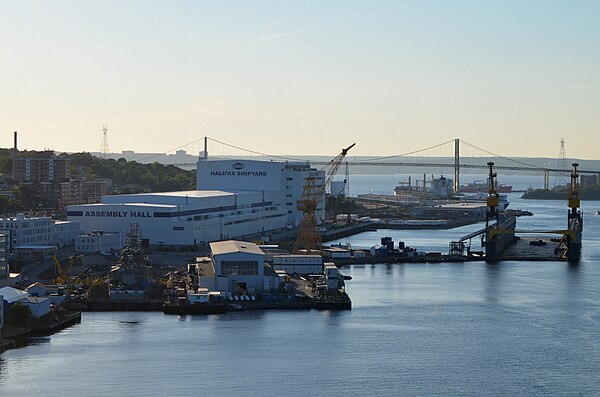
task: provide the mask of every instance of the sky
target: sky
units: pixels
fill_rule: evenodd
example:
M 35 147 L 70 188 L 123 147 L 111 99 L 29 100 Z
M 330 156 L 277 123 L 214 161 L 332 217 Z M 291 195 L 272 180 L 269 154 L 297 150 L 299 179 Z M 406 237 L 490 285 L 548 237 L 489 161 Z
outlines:
M 0 147 L 13 147 L 13 131 L 19 131 L 19 149 L 98 152 L 102 144 L 102 126 L 107 125 L 110 151 L 167 152 L 180 148 L 192 153 L 201 149 L 198 142 L 205 136 L 244 148 L 271 154 L 334 155 L 355 141 L 354 155 L 386 156 L 418 150 L 457 138 L 494 153 L 509 156 L 558 157 L 561 137 L 565 138 L 565 153 L 569 158 L 600 159 L 600 1 L 484 1 L 350 1 L 167 1 L 87 0 L 59 1 L 0 0 Z

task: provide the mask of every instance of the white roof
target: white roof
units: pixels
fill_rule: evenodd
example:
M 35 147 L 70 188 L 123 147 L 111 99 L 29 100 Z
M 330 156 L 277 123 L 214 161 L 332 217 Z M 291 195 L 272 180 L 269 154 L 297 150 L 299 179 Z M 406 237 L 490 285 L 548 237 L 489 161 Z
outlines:
M 109 197 L 113 200 L 119 197 L 135 198 L 136 197 L 142 198 L 145 197 L 180 197 L 199 198 L 221 196 L 227 196 L 235 194 L 234 192 L 218 190 L 192 190 L 188 191 L 163 192 L 155 193 L 141 193 L 137 194 L 117 195 L 113 195 Z
M 0 288 L 0 295 L 4 297 L 2 298 L 9 303 L 13 303 L 23 299 L 29 296 L 27 292 L 7 286 L 6 287 Z
M 243 253 L 249 253 L 253 254 L 264 255 L 264 252 L 255 244 L 250 242 L 246 242 L 231 240 L 226 241 L 214 242 L 209 243 L 212 254 L 215 255 L 229 253 L 234 253 L 238 252 Z
M 160 208 L 176 208 L 179 206 L 172 204 L 149 203 L 139 202 L 126 202 L 122 203 L 99 203 L 85 204 L 75 205 L 72 207 L 82 207 L 93 210 L 107 208 L 114 209 L 116 205 L 124 207 L 137 207 Z

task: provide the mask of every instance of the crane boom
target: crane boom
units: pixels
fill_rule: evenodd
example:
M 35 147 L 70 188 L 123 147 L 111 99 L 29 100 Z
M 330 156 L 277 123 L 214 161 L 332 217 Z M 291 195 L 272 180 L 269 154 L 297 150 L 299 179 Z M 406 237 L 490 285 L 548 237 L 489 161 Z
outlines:
M 302 247 L 310 253 L 312 249 L 320 246 L 320 238 L 315 213 L 318 205 L 325 195 L 326 187 L 331 183 L 349 150 L 356 145 L 354 143 L 346 148 L 325 166 L 325 177 L 323 183 L 317 187 L 316 180 L 316 176 L 312 175 L 307 178 L 302 195 L 297 204 L 297 209 L 303 212 L 299 228 L 297 239 L 294 245 L 294 251 L 298 251 Z

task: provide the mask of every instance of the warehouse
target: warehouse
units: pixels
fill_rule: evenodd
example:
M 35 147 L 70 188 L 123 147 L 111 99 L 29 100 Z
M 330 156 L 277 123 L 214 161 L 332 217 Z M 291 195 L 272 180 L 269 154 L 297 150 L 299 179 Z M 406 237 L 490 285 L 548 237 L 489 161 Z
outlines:
M 269 292 L 275 290 L 279 287 L 279 278 L 269 265 L 265 263 L 265 254 L 255 243 L 230 240 L 210 243 L 211 257 L 211 270 L 210 275 L 200 277 L 200 287 L 240 295 Z
M 297 209 L 297 202 L 301 197 L 307 177 L 314 177 L 317 188 L 324 183 L 324 172 L 311 168 L 308 162 L 272 162 L 249 160 L 203 160 L 198 162 L 197 179 L 197 190 L 178 192 L 103 196 L 100 203 L 73 205 L 67 207 L 68 220 L 80 222 L 82 232 L 87 233 L 97 230 L 102 230 L 109 233 L 119 232 L 125 237 L 132 223 L 137 223 L 143 237 L 150 245 L 203 246 L 212 241 L 231 239 L 243 239 L 298 226 L 303 213 Z M 318 205 L 315 215 L 319 224 L 325 219 L 324 203 L 323 199 Z
M 67 208 L 68 219 L 80 222 L 82 232 L 88 233 L 95 230 L 102 230 L 106 232 L 120 232 L 123 236 L 127 235 L 131 223 L 137 223 L 143 239 L 147 239 L 150 245 L 166 245 L 187 246 L 204 245 L 211 241 L 249 236 L 271 231 L 284 230 L 288 215 L 272 200 L 270 192 L 244 191 L 195 190 L 180 192 L 103 196 L 101 203 L 93 204 L 72 205 Z

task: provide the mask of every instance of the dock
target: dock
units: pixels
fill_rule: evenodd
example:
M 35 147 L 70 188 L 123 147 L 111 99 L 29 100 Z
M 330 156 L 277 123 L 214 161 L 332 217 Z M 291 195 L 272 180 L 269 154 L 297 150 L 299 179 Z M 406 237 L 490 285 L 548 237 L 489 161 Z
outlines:
M 552 238 L 535 238 L 531 237 L 525 238 L 524 237 L 518 239 L 512 244 L 506 247 L 498 257 L 498 260 L 525 261 L 565 261 L 568 259 L 563 255 L 563 251 L 560 246 L 560 242 Z

